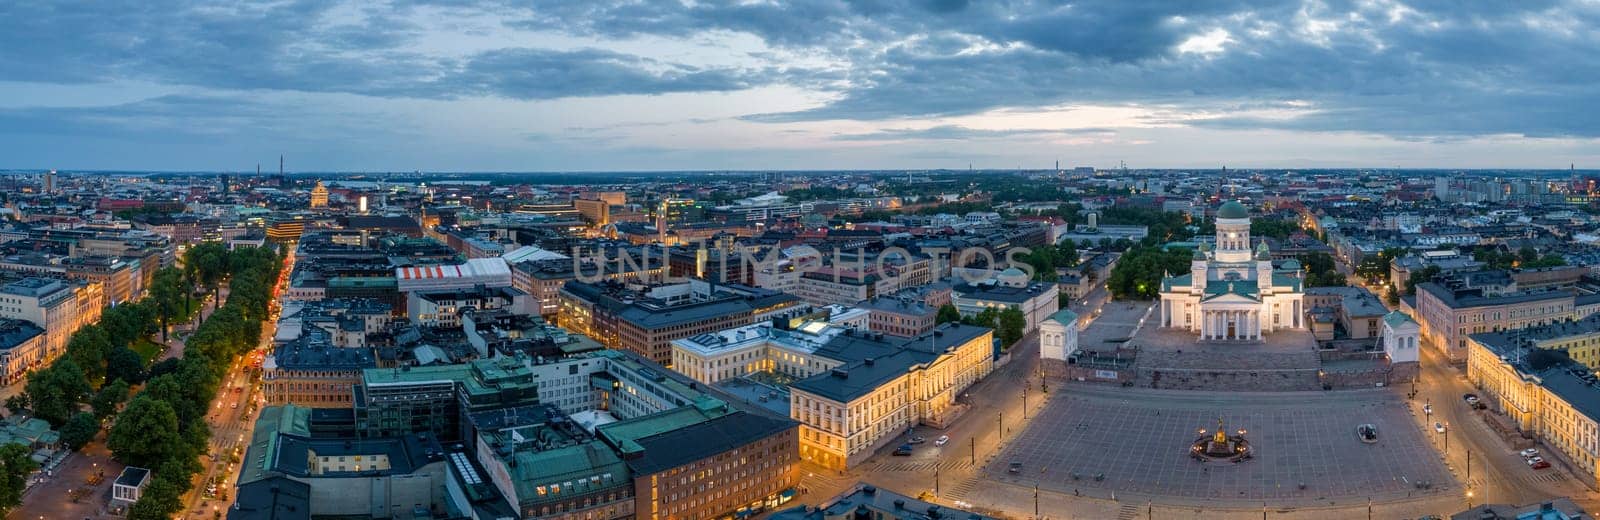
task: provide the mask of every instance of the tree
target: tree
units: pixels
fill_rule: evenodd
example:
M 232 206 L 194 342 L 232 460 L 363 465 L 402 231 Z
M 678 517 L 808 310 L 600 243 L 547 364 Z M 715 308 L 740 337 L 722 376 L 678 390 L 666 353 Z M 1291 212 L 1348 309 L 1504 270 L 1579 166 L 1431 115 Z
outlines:
M 115 414 L 118 406 L 128 399 L 129 391 L 129 386 L 127 382 L 121 379 L 116 379 L 102 387 L 91 399 L 91 406 L 97 419 L 102 419 Z
M 178 416 L 167 402 L 142 394 L 130 401 L 124 413 L 119 415 L 108 436 L 107 445 L 119 461 L 134 466 L 153 468 L 181 449 Z
M 993 308 L 986 308 L 975 315 L 963 317 L 960 321 L 966 325 L 980 326 L 993 329 L 997 327 L 998 312 Z
M 61 358 L 48 367 L 30 374 L 25 387 L 36 416 L 49 422 L 54 426 L 61 426 L 73 414 L 77 412 L 77 405 L 93 390 L 83 372 L 74 361 L 68 358 Z
M 1398 305 L 1400 298 L 1397 289 L 1392 285 L 1390 285 L 1385 294 L 1385 300 L 1390 305 Z
M 1416 286 L 1421 283 L 1430 282 L 1441 273 L 1441 269 L 1436 265 L 1428 265 L 1410 274 L 1405 283 L 1405 295 L 1410 296 L 1416 294 Z
M 171 267 L 158 270 L 151 284 L 149 298 L 153 303 L 156 311 L 156 315 L 160 322 L 163 342 L 167 340 L 170 327 L 173 321 L 181 317 L 184 310 L 186 289 L 183 284 L 181 271 Z
M 92 440 L 99 430 L 99 421 L 91 414 L 87 412 L 80 412 L 67 421 L 60 431 L 60 440 L 71 449 L 80 450 Z
M 143 361 L 139 354 L 126 347 L 117 346 L 107 355 L 105 376 L 107 381 L 117 380 L 132 384 L 138 384 L 145 380 Z
M 1194 252 L 1185 248 L 1175 248 L 1165 249 L 1153 246 L 1142 246 L 1131 249 L 1120 258 L 1106 281 L 1107 290 L 1118 299 L 1150 299 L 1159 294 L 1163 278 L 1169 273 L 1188 273 Z
M 1335 272 L 1327 272 L 1323 273 L 1313 273 L 1307 275 L 1305 285 L 1308 287 L 1338 287 L 1347 286 L 1348 282 L 1345 275 Z
M 73 334 L 66 347 L 66 353 L 77 365 L 85 370 L 87 378 L 92 380 L 100 378 L 103 374 L 105 363 L 105 356 L 112 346 L 110 337 L 103 328 L 97 325 L 89 325 L 83 327 Z
M 1026 317 L 1019 309 L 1009 307 L 999 313 L 998 317 L 999 327 L 997 332 L 1005 348 L 1009 348 L 1022 338 L 1026 324 Z
M 1291 235 L 1301 230 L 1297 221 L 1291 220 L 1264 219 L 1253 219 L 1250 224 L 1250 235 L 1258 237 L 1271 237 L 1280 240 L 1286 239 Z
M 6 443 L 0 446 L 0 515 L 4 514 L 21 503 L 22 494 L 25 488 L 27 479 L 38 466 L 30 457 L 32 451 L 22 444 Z
M 181 496 L 184 491 L 184 486 L 158 474 L 140 495 L 140 499 L 129 508 L 128 515 L 128 520 L 168 520 L 172 515 L 182 508 Z
M 1069 238 L 1062 241 L 1056 248 L 1056 255 L 1061 267 L 1074 267 L 1078 265 L 1080 259 L 1076 244 L 1072 239 Z
M 10 412 L 14 414 L 30 407 L 31 403 L 27 393 L 23 392 L 6 398 L 4 405 Z
M 956 322 L 961 321 L 962 317 L 957 308 L 953 305 L 948 303 L 941 306 L 938 311 L 936 319 L 937 323 L 941 324 L 951 322 Z
M 179 358 L 169 358 L 155 363 L 151 365 L 146 375 L 146 380 L 152 380 L 162 375 L 173 373 L 177 372 L 179 365 Z

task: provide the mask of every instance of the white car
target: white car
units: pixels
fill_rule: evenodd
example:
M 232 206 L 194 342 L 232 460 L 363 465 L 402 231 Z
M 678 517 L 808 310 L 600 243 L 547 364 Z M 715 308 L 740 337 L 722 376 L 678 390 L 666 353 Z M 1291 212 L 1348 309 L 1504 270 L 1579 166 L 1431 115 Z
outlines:
M 1522 457 L 1527 458 L 1538 456 L 1539 453 L 1537 449 L 1530 448 L 1521 451 L 1519 453 Z
M 935 444 L 937 446 L 942 446 L 947 444 L 950 440 L 948 435 L 942 435 L 936 439 Z
M 1527 464 L 1531 466 L 1537 465 L 1538 463 L 1543 462 L 1543 458 L 1538 456 L 1534 456 L 1527 459 Z
M 1444 425 L 1439 422 L 1435 422 L 1434 428 L 1437 433 L 1443 434 L 1446 430 Z

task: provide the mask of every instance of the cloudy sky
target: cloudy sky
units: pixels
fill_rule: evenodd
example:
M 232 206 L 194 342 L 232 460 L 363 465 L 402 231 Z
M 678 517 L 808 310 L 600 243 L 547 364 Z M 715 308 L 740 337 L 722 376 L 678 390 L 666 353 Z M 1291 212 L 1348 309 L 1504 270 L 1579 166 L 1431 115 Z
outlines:
M 1434 166 L 1443 167 L 1600 168 L 1600 1 L 1418 1 L 1110 0 L 1094 2 L 919 0 L 805 1 L 512 0 L 197 2 L 182 1 L 78 2 L 0 2 L 0 167 L 247 171 L 287 154 L 290 169 L 367 171 L 949 168 L 1047 168 L 1057 159 L 1065 166 L 1195 167 Z

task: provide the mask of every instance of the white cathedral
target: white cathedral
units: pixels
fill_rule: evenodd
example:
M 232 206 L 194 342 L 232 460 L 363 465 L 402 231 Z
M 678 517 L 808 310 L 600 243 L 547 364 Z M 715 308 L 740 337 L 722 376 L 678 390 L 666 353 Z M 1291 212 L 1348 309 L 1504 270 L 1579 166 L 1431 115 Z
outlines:
M 1303 302 L 1302 280 L 1298 275 L 1298 263 L 1291 260 L 1285 272 L 1274 272 L 1269 249 L 1263 241 L 1252 255 L 1250 244 L 1250 221 L 1248 211 L 1239 201 L 1229 201 L 1217 210 L 1215 250 L 1204 244 L 1195 252 L 1190 273 L 1163 278 L 1160 301 L 1160 323 L 1163 327 L 1184 329 L 1196 333 L 1202 341 L 1259 341 L 1266 334 L 1276 330 L 1303 328 Z

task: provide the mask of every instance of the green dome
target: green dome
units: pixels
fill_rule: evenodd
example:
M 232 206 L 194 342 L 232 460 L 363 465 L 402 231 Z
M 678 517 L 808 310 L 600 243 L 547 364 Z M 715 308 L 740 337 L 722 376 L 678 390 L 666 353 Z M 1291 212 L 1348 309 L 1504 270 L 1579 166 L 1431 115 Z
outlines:
M 1230 201 L 1224 204 L 1218 209 L 1217 218 L 1236 219 L 1241 219 L 1248 218 L 1248 210 L 1243 204 L 1235 200 L 1236 201 Z

